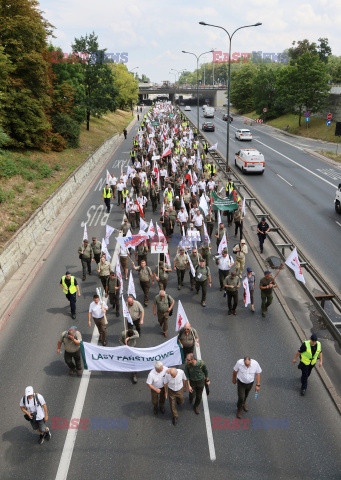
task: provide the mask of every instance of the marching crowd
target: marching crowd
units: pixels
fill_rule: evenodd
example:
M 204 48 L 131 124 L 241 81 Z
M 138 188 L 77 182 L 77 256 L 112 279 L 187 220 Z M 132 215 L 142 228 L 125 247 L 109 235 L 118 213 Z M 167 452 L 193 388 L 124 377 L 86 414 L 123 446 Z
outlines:
M 98 329 L 100 342 L 107 347 L 106 316 L 110 305 L 118 317 L 125 311 L 129 312 L 132 322 L 127 324 L 119 339 L 121 345 L 136 346 L 143 329 L 145 310 L 148 306 L 151 286 L 157 283 L 159 292 L 153 299 L 152 310 L 157 319 L 164 337 L 168 337 L 168 320 L 173 311 L 175 300 L 167 291 L 169 276 L 176 273 L 178 291 L 188 284 L 191 291 L 201 295 L 200 304 L 206 308 L 207 290 L 212 288 L 212 277 L 219 277 L 219 287 L 226 297 L 228 315 L 237 315 L 240 289 L 242 285 L 244 299 L 248 298 L 252 314 L 255 308 L 257 282 L 255 274 L 248 261 L 248 247 L 243 236 L 243 224 L 245 213 L 243 203 L 234 190 L 233 181 L 229 178 L 226 184 L 220 185 L 214 162 L 210 160 L 208 144 L 200 148 L 196 129 L 191 127 L 181 112 L 169 102 L 158 102 L 144 116 L 133 142 L 133 147 L 130 153 L 131 165 L 118 176 L 108 174 L 102 195 L 108 214 L 115 202 L 125 215 L 119 229 L 125 238 L 141 232 L 141 242 L 133 248 L 119 247 L 117 266 L 111 264 L 101 242 L 94 236 L 90 244 L 86 237 L 77 250 L 82 266 L 82 282 L 93 273 L 92 265 L 96 266 L 103 294 L 95 294 L 89 307 L 88 324 L 93 320 Z M 184 402 L 183 391 L 188 390 L 194 413 L 198 413 L 204 387 L 209 394 L 209 378 L 207 364 L 196 358 L 195 348 L 199 340 L 197 331 L 187 322 L 177 333 L 185 358 L 185 369 L 167 368 L 158 361 L 147 377 L 155 416 L 158 412 L 164 413 L 165 398 L 169 398 L 173 425 L 177 424 L 178 414 L 176 406 Z M 242 410 L 247 411 L 246 400 L 256 378 L 255 392 L 259 390 L 261 368 L 257 361 L 247 357 L 238 361 L 233 370 L 232 382 L 238 384 L 237 418 L 242 418 Z M 64 358 L 71 374 L 82 375 L 80 347 L 81 334 L 75 326 L 62 333 L 57 346 L 57 353 L 64 346 Z M 273 299 L 273 291 L 277 286 L 271 272 L 267 270 L 259 281 L 262 317 L 266 316 Z M 59 282 L 70 304 L 72 320 L 76 318 L 76 298 L 82 293 L 75 277 L 67 270 Z M 121 304 L 120 292 L 124 281 L 128 281 L 129 264 L 138 277 L 143 296 L 143 306 L 130 291 L 125 305 Z M 312 368 L 319 356 L 322 364 L 321 347 L 316 338 L 300 348 L 300 354 Z M 153 244 L 176 244 L 178 250 L 172 262 L 168 248 L 158 255 L 157 266 L 151 267 L 150 257 Z M 262 253 L 269 226 L 263 216 L 257 227 L 260 250 Z M 214 197 L 223 191 L 233 207 L 220 210 L 215 206 Z M 35 425 L 31 425 L 40 431 L 40 443 L 51 436 L 45 432 L 46 421 Z M 156 213 L 160 210 L 159 222 L 161 227 L 146 219 L 150 212 Z M 304 368 L 305 376 L 302 386 L 305 391 L 311 370 Z M 32 387 L 27 387 L 31 393 L 28 397 L 33 412 L 35 399 Z M 136 373 L 132 374 L 132 382 L 137 383 Z M 25 408 L 25 414 L 30 415 L 30 408 Z

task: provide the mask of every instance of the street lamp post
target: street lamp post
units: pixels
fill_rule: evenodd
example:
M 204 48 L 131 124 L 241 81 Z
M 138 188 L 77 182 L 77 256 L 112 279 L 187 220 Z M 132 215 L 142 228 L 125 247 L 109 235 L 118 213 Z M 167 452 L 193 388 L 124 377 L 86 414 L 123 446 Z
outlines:
M 189 54 L 190 54 L 196 57 L 197 63 L 197 104 L 197 129 L 199 133 L 199 91 L 198 76 L 199 60 L 202 55 L 213 52 L 213 50 L 207 51 L 209 52 L 204 52 L 199 55 L 194 54 L 196 53 L 188 52 L 183 50 L 182 53 Z
M 133 75 L 135 78 L 135 75 L 133 73 L 133 70 L 135 70 L 139 68 L 137 65 L 136 67 L 135 67 L 129 71 L 128 72 L 133 74 Z M 131 109 L 133 113 L 133 101 L 131 101 Z M 142 97 L 143 99 L 143 95 L 142 93 Z
M 230 35 L 228 31 L 223 27 L 206 23 L 202 21 L 198 24 L 205 26 L 209 26 L 222 29 L 228 35 L 229 41 L 229 48 L 228 71 L 228 88 L 227 111 L 227 140 L 226 163 L 226 171 L 229 171 L 229 148 L 230 126 L 230 94 L 231 72 L 231 47 L 232 39 L 235 33 L 239 30 L 245 28 L 254 27 L 262 25 L 262 23 L 258 22 L 255 24 L 242 26 L 238 28 Z
M 212 84 L 214 88 L 214 56 L 213 54 L 212 63 Z M 212 53 L 214 53 L 215 49 L 214 47 L 212 50 Z

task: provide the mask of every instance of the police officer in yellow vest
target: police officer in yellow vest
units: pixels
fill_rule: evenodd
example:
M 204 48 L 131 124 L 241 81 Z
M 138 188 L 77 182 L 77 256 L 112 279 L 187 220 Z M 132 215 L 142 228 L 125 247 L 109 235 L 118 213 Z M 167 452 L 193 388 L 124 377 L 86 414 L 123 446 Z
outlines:
M 209 144 L 205 141 L 203 144 L 204 152 L 205 150 L 206 155 L 208 154 Z
M 60 284 L 63 290 L 63 291 L 66 295 L 66 297 L 70 303 L 71 311 L 71 316 L 74 320 L 76 317 L 76 292 L 80 297 L 80 290 L 77 281 L 74 276 L 71 276 L 70 272 L 66 271 L 65 275 L 61 278 Z
M 133 150 L 131 150 L 130 157 L 131 155 L 131 160 L 134 165 L 136 157 L 136 152 L 133 148 Z
M 213 164 L 210 164 L 210 172 L 212 178 L 214 176 L 216 172 L 216 168 L 215 164 L 211 163 Z
M 103 199 L 107 209 L 107 213 L 110 213 L 110 200 L 112 197 L 112 191 L 108 184 L 106 184 L 104 189 L 103 190 Z
M 297 352 L 293 360 L 294 365 L 299 355 L 300 357 L 300 363 L 298 367 L 302 371 L 301 382 L 301 395 L 304 396 L 307 388 L 308 378 L 319 357 L 319 367 L 322 367 L 322 360 L 321 343 L 317 339 L 316 334 L 312 334 L 309 340 L 303 342 L 300 348 Z

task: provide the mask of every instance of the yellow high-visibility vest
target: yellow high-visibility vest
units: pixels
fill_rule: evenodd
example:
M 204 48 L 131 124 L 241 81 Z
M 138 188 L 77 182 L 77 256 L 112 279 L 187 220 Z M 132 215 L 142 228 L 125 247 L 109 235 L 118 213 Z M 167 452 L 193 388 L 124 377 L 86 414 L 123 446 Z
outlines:
M 75 293 L 77 290 L 77 288 L 75 284 L 75 277 L 73 276 L 70 277 L 71 282 L 70 285 L 69 290 L 65 282 L 66 275 L 65 274 L 62 278 L 62 284 L 64 293 L 67 294 L 68 292 L 71 294 Z

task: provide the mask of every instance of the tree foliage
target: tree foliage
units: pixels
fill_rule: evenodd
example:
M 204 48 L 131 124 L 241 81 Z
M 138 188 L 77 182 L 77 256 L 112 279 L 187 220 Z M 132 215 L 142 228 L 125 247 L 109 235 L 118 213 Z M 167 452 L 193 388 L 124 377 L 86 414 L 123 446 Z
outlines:
M 127 68 L 124 64 L 120 63 L 115 64 L 111 63 L 109 65 L 112 71 L 115 86 L 118 90 L 118 94 L 116 99 L 118 107 L 123 110 L 128 110 L 132 108 L 132 105 L 136 104 L 138 100 L 138 82 L 132 74 L 128 72 Z
M 254 79 L 257 73 L 257 68 L 254 64 L 246 63 L 242 67 L 237 69 L 231 73 L 231 91 L 230 96 L 231 102 L 236 109 L 241 113 L 245 112 L 249 112 L 253 110 L 253 91 Z
M 87 59 L 83 60 L 80 64 L 83 70 L 84 76 L 84 90 L 85 94 L 83 100 L 83 105 L 86 111 L 86 115 L 87 131 L 90 127 L 90 116 L 100 117 L 109 111 L 115 111 L 117 104 L 116 99 L 118 92 L 114 84 L 113 76 L 110 68 L 107 63 L 103 63 L 105 49 L 99 49 L 98 38 L 94 32 L 75 40 L 72 49 L 75 54 L 79 52 L 87 54 Z

